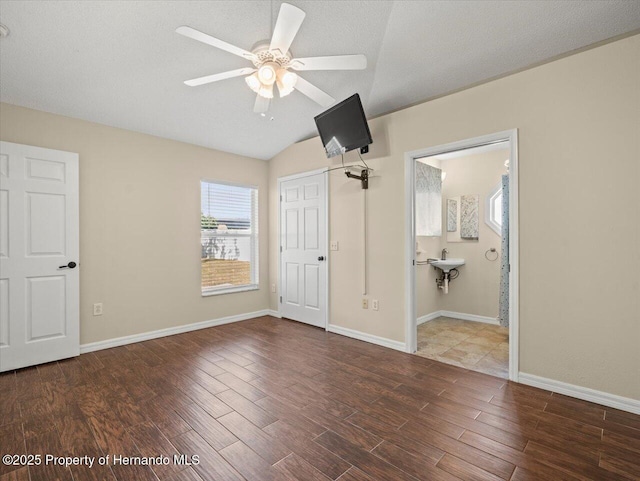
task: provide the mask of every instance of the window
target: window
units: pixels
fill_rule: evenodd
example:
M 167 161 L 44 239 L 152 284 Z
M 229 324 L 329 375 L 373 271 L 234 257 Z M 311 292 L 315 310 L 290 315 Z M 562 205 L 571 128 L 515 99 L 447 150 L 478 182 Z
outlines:
M 258 191 L 256 187 L 230 184 L 219 182 L 201 181 L 201 281 L 202 295 L 212 295 L 256 289 L 258 288 Z
M 486 199 L 485 214 L 485 223 L 501 237 L 502 233 L 502 185 L 500 182 L 489 194 Z

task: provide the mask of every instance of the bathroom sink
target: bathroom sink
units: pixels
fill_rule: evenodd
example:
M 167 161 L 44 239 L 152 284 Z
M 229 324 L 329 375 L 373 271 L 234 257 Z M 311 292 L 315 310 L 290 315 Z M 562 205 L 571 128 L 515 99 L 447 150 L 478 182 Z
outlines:
M 465 264 L 465 260 L 461 258 L 449 258 L 451 259 L 439 260 L 435 260 L 429 261 L 430 264 L 442 270 L 443 272 L 448 273 L 452 269 L 459 267 Z

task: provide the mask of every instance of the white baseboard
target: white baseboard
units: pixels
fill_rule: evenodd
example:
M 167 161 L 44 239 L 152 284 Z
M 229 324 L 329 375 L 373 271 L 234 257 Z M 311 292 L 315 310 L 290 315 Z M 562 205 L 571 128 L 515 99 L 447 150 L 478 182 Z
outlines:
M 406 346 L 404 342 L 397 341 L 365 333 L 351 329 L 329 324 L 327 328 L 327 331 L 374 344 L 400 351 L 406 352 Z
M 490 324 L 495 325 L 499 325 L 498 319 L 490 317 L 464 313 L 443 310 L 439 312 L 441 312 L 441 316 L 454 318 L 457 319 Z
M 268 309 L 268 315 L 274 317 L 279 318 L 283 318 L 278 310 L 274 310 L 270 309 L 269 311 Z
M 270 311 L 265 309 L 260 311 L 236 315 L 174 327 L 116 338 L 90 343 L 80 345 L 80 354 L 84 353 L 111 348 L 134 343 L 187 332 L 221 325 L 250 319 L 263 316 L 270 315 Z
M 534 375 L 520 372 L 519 379 L 520 383 L 587 401 L 592 402 L 606 406 L 640 415 L 640 400 L 632 399 L 588 388 L 574 385 L 555 380 Z
M 490 324 L 495 325 L 499 325 L 499 319 L 490 317 L 444 310 L 439 311 L 435 311 L 426 315 L 417 318 L 417 325 L 427 322 L 442 316 L 457 319 Z
M 418 317 L 417 320 L 417 325 L 420 325 L 426 322 L 428 322 L 442 316 L 441 311 L 436 311 L 426 315 Z

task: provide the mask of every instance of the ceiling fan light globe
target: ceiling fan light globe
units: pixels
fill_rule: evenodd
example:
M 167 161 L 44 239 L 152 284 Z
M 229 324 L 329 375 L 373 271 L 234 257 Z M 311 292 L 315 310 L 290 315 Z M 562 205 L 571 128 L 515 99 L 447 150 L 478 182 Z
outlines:
M 284 97 L 290 94 L 295 89 L 292 87 L 287 87 L 284 85 L 279 81 L 278 80 L 277 85 L 280 98 Z
M 279 83 L 286 89 L 293 89 L 297 81 L 298 77 L 296 73 L 289 71 L 284 68 L 280 68 L 277 73 L 277 79 Z
M 245 81 L 251 90 L 255 92 L 256 94 L 260 90 L 261 84 L 256 73 L 253 73 L 252 75 L 245 77 Z
M 271 85 L 262 85 L 257 93 L 262 97 L 270 99 L 273 98 L 273 84 L 269 84 Z
M 274 66 L 271 62 L 265 64 L 260 67 L 257 73 L 258 78 L 262 84 L 267 85 L 273 85 L 276 80 L 276 70 Z

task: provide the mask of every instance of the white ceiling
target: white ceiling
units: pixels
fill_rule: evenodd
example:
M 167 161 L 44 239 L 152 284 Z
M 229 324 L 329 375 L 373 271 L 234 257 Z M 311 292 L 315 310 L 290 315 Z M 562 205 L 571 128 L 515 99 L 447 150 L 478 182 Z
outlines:
M 274 120 L 252 113 L 255 96 L 240 77 L 200 87 L 185 87 L 183 80 L 251 65 L 246 60 L 175 34 L 175 27 L 188 25 L 248 50 L 255 42 L 269 38 L 281 1 L 5 1 L 0 1 L 0 20 L 12 33 L 0 41 L 0 99 L 5 102 L 267 160 L 291 144 L 315 134 L 314 116 L 324 110 L 298 92 L 272 102 L 270 113 Z M 303 72 L 302 76 L 340 101 L 358 91 L 369 118 L 549 59 L 553 57 L 640 28 L 640 1 L 290 1 L 308 14 L 291 48 L 295 57 L 363 53 L 369 58 L 367 71 Z

